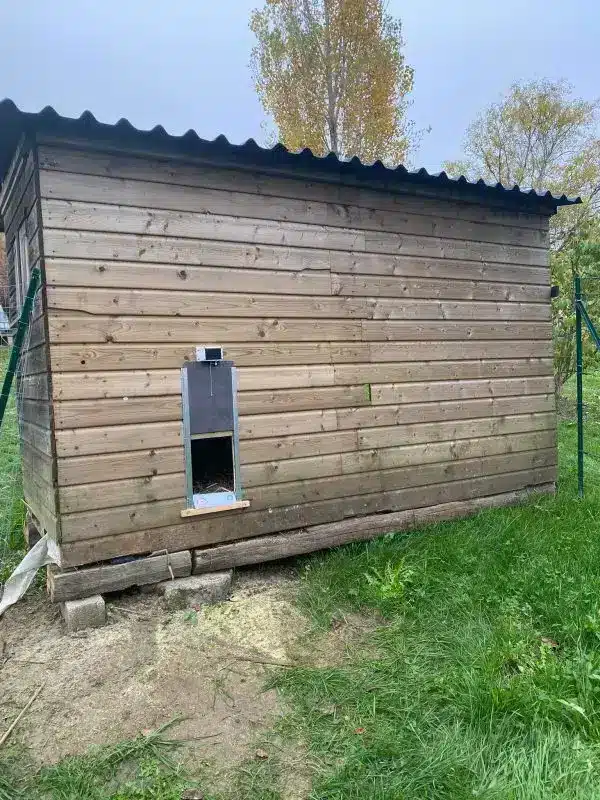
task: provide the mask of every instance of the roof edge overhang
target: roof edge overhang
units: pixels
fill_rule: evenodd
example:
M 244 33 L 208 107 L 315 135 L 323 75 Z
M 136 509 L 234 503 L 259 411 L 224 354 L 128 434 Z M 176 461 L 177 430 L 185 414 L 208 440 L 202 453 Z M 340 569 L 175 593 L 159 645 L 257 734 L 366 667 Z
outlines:
M 380 161 L 366 164 L 356 157 L 344 161 L 332 153 L 316 157 L 308 147 L 299 152 L 289 151 L 282 143 L 270 148 L 260 147 L 253 138 L 240 145 L 230 143 L 223 134 L 211 140 L 203 139 L 192 129 L 180 136 L 169 134 L 161 124 L 149 130 L 139 130 L 125 118 L 111 125 L 98 121 L 90 111 L 84 111 L 79 118 L 63 117 L 49 106 L 36 113 L 21 111 L 11 99 L 0 100 L 0 175 L 3 180 L 19 141 L 24 134 L 32 136 L 44 135 L 67 140 L 80 140 L 101 143 L 113 148 L 123 148 L 199 158 L 233 165 L 294 173 L 303 178 L 312 175 L 322 180 L 353 183 L 379 183 L 384 188 L 398 191 L 409 185 L 425 187 L 456 199 L 462 196 L 493 206 L 500 205 L 532 213 L 551 215 L 560 207 L 582 203 L 579 197 L 556 196 L 551 193 L 487 183 L 482 180 L 472 181 L 463 176 L 454 179 L 443 172 L 432 174 L 424 169 L 410 170 L 401 165 L 391 169 Z

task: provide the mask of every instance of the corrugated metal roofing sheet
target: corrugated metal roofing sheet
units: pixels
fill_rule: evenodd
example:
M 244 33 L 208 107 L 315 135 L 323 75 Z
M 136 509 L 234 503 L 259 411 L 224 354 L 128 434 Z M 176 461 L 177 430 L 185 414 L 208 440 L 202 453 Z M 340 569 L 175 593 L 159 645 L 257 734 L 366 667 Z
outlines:
M 401 165 L 391 169 L 379 161 L 365 164 L 356 157 L 343 161 L 331 152 L 326 156 L 316 156 L 307 148 L 299 152 L 289 151 L 282 143 L 270 148 L 262 148 L 251 138 L 241 145 L 231 144 L 223 134 L 212 140 L 202 139 L 192 128 L 180 136 L 169 134 L 161 124 L 148 131 L 137 129 L 125 118 L 114 124 L 100 123 L 89 110 L 76 119 L 61 116 L 50 105 L 35 113 L 21 111 L 10 98 L 0 102 L 0 177 L 5 175 L 21 133 L 38 131 L 58 136 L 101 139 L 117 145 L 139 146 L 143 144 L 187 154 L 212 158 L 225 158 L 240 164 L 296 169 L 300 169 L 304 172 L 335 173 L 338 177 L 351 176 L 355 179 L 382 179 L 391 185 L 408 183 L 475 192 L 482 199 L 501 196 L 507 202 L 516 206 L 553 212 L 557 207 L 579 203 L 581 199 L 521 188 L 517 186 L 506 187 L 499 183 L 491 186 L 482 180 L 470 181 L 464 176 L 453 178 L 442 172 L 431 174 L 426 169 L 410 170 Z

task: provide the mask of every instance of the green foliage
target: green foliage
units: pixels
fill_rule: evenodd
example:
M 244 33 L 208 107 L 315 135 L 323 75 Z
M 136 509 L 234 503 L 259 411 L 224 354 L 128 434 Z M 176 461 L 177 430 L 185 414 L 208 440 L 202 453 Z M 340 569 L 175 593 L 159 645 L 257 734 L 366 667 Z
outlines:
M 550 223 L 552 282 L 560 287 L 561 297 L 552 303 L 556 387 L 560 388 L 574 370 L 574 349 L 573 274 L 599 274 L 600 215 L 600 141 L 597 128 L 598 105 L 575 97 L 571 86 L 567 82 L 544 80 L 515 83 L 500 101 L 487 107 L 467 130 L 464 147 L 465 160 L 445 163 L 445 170 L 453 175 L 464 174 L 473 179 L 482 177 L 492 183 L 500 182 L 509 188 L 516 184 L 538 190 L 583 197 L 583 204 L 560 209 Z M 589 302 L 600 309 L 600 286 L 589 284 Z M 593 348 L 585 347 L 586 362 L 591 365 L 597 361 Z
M 384 614 L 392 613 L 404 600 L 407 590 L 413 580 L 414 570 L 406 566 L 404 560 L 400 559 L 395 565 L 389 560 L 382 568 L 375 566 L 365 573 L 365 577 L 373 598 L 373 604 L 379 606 Z
M 183 621 L 193 626 L 198 626 L 198 612 L 194 609 L 189 609 L 184 613 L 183 617 Z
M 551 254 L 551 271 L 553 284 L 558 285 L 560 290 L 559 297 L 552 301 L 552 312 L 554 351 L 554 370 L 556 386 L 559 391 L 575 369 L 575 319 L 573 285 L 575 275 L 582 276 L 582 289 L 587 310 L 596 327 L 600 327 L 600 219 L 588 221 L 581 229 L 578 236 L 570 239 L 563 248 Z M 583 340 L 584 365 L 589 369 L 598 368 L 600 364 L 600 356 L 586 328 L 584 329 Z

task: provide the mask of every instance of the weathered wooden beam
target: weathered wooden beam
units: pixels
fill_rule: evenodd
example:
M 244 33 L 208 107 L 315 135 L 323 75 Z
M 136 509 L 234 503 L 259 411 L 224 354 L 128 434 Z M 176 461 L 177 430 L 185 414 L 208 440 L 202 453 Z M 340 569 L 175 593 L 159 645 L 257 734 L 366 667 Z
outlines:
M 191 555 L 189 550 L 172 553 L 166 553 L 117 564 L 108 563 L 93 567 L 63 571 L 54 566 L 49 566 L 47 574 L 47 586 L 51 601 L 57 603 L 104 593 L 118 591 L 134 586 L 155 583 L 179 577 L 185 577 L 191 575 Z
M 329 548 L 355 541 L 371 539 L 378 535 L 412 528 L 416 526 L 476 513 L 482 509 L 517 504 L 533 493 L 553 493 L 556 485 L 550 483 L 537 486 L 530 490 L 515 491 L 487 497 L 385 514 L 379 514 L 345 520 L 338 522 L 318 525 L 290 532 L 259 537 L 192 551 L 193 563 L 193 574 L 217 571 L 240 566 L 276 560 Z

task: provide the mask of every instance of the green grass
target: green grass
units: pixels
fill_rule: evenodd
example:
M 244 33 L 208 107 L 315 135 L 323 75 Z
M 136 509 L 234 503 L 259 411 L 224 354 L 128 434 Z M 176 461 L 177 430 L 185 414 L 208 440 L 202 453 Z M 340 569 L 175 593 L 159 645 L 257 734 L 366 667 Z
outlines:
M 584 450 L 590 455 L 600 460 L 600 371 L 591 371 L 584 374 L 583 389 L 584 424 Z M 568 417 L 576 420 L 576 379 L 573 375 L 563 388 L 562 398 L 559 407 L 561 412 Z
M 170 723 L 155 732 L 109 746 L 94 748 L 84 755 L 65 759 L 58 764 L 38 771 L 26 769 L 26 756 L 18 747 L 4 754 L 0 753 L 0 800 L 180 800 L 182 792 L 187 788 L 195 785 L 171 756 L 171 751 L 179 744 L 163 736 Z

